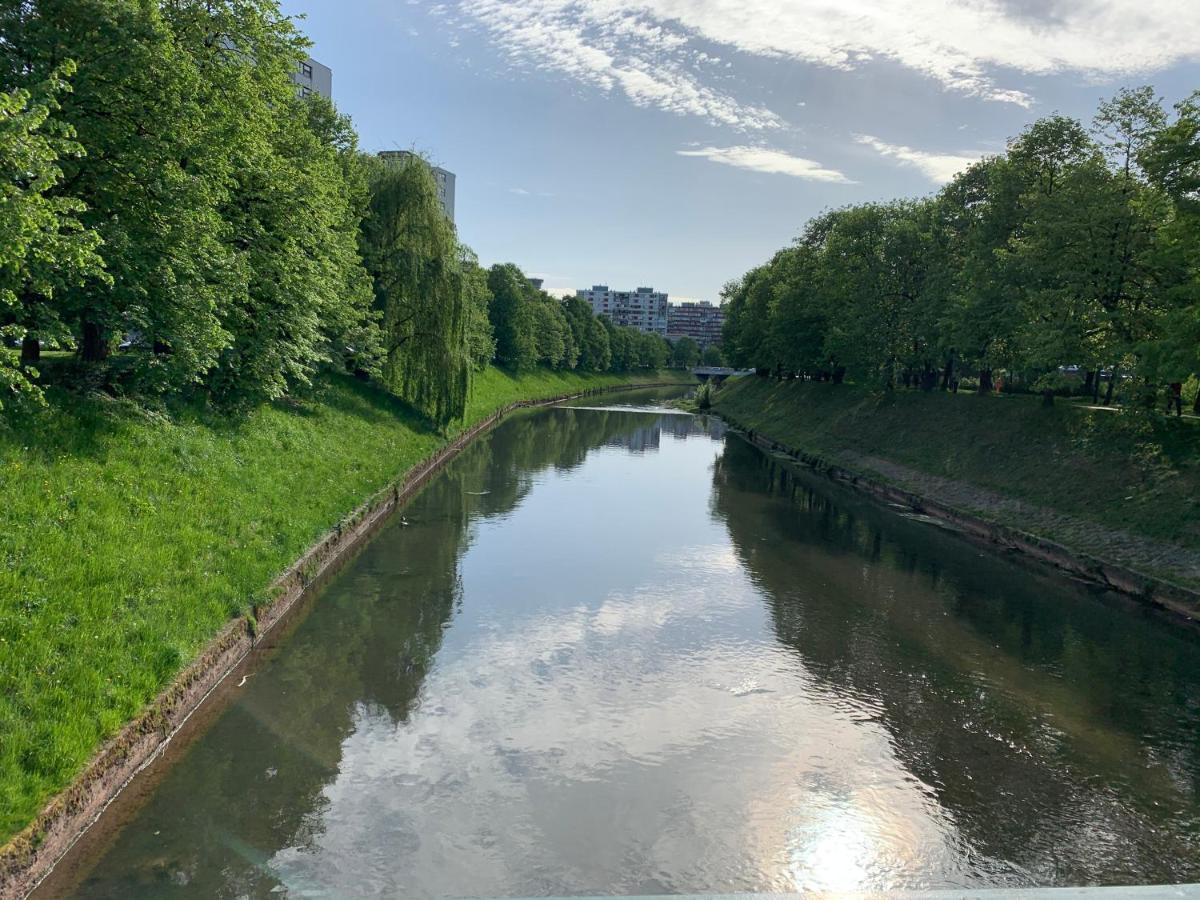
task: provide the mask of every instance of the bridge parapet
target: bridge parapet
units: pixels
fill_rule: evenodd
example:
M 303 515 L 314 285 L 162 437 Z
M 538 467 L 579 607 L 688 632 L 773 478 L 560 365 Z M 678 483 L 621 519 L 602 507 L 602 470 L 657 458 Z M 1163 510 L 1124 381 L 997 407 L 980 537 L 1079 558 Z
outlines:
M 754 375 L 756 370 L 752 368 L 748 369 L 737 369 L 726 367 L 701 366 L 692 368 L 691 373 L 702 381 L 707 381 L 711 380 L 720 382 L 729 377 L 735 376 Z

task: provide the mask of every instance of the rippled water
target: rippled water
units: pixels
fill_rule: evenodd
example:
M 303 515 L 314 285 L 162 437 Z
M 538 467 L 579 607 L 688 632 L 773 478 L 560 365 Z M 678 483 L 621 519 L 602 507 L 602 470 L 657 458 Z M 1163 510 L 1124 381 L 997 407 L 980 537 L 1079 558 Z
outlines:
M 455 461 L 346 569 L 139 806 L 125 810 L 47 892 L 90 896 L 504 896 L 1200 881 L 1200 642 L 1194 634 L 1122 601 L 1091 595 L 929 526 L 844 494 L 759 452 L 709 419 L 601 406 L 533 412 L 509 420 Z

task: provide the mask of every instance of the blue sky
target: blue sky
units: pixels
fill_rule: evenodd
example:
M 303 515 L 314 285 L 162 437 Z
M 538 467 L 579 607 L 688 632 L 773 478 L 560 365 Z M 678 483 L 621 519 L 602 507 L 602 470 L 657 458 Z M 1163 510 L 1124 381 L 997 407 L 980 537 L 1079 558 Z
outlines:
M 456 173 L 459 235 L 485 262 L 513 261 L 559 290 L 606 283 L 618 289 L 649 285 L 681 297 L 716 300 L 721 286 L 792 240 L 809 217 L 830 206 L 930 193 L 968 161 L 999 150 L 1033 118 L 1057 111 L 1089 120 L 1097 102 L 1123 85 L 1153 84 L 1169 103 L 1200 87 L 1200 0 L 458 0 L 281 0 L 286 13 L 306 16 L 300 26 L 314 42 L 313 56 L 334 69 L 334 100 L 355 121 L 365 149 L 414 148 Z

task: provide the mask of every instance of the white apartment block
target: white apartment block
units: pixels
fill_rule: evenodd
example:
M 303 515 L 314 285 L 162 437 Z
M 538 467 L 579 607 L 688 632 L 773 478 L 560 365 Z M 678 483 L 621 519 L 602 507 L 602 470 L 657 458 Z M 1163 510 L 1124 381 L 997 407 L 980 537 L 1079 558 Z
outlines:
M 440 203 L 448 219 L 453 223 L 455 218 L 456 174 L 437 166 L 430 165 L 437 188 Z M 378 152 L 378 157 L 387 161 L 407 161 L 413 159 L 422 159 L 418 155 L 406 150 L 387 150 Z
M 332 69 L 310 58 L 297 63 L 297 68 L 291 77 L 296 86 L 297 97 L 305 98 L 316 94 L 332 100 Z
M 644 332 L 666 335 L 669 303 L 667 293 L 654 291 L 653 287 L 639 287 L 634 291 L 613 291 L 606 285 L 595 285 L 590 289 L 578 289 L 576 295 L 590 304 L 594 314 L 608 316 L 615 325 L 630 326 Z

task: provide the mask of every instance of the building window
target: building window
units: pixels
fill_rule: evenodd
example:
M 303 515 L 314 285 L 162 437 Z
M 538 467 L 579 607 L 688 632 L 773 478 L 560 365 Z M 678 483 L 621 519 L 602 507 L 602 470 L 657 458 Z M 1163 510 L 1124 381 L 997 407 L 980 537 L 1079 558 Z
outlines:
M 299 93 L 301 98 L 309 98 L 312 93 L 311 89 L 305 86 L 300 86 Z
M 301 74 L 305 77 L 311 79 L 313 75 L 313 68 L 308 62 L 300 62 L 299 66 Z

